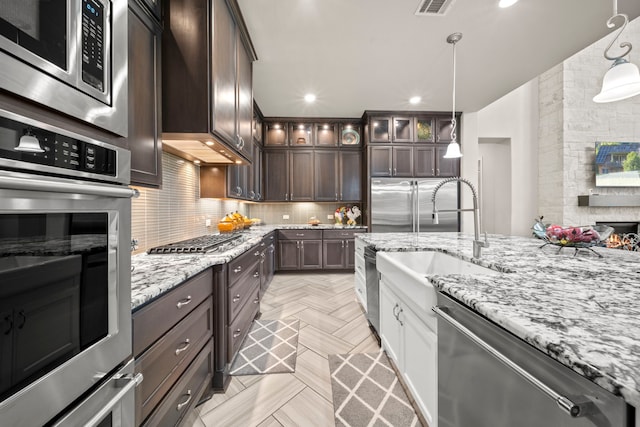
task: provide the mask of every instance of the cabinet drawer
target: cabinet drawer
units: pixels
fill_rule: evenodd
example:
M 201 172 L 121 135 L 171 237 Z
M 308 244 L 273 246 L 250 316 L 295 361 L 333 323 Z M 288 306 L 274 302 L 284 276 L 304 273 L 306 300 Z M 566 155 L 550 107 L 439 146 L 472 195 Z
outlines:
M 188 280 L 157 300 L 133 313 L 132 317 L 133 335 L 133 346 L 134 356 L 138 356 L 155 341 L 202 302 L 211 295 L 213 286 L 213 276 L 211 268 Z
M 255 289 L 260 287 L 260 265 L 256 263 L 255 267 L 246 274 L 244 278 L 238 281 L 228 289 L 228 319 L 230 325 L 237 315 L 254 293 Z
M 198 402 L 203 393 L 211 383 L 213 372 L 213 344 L 210 339 L 206 344 L 180 380 L 174 387 L 144 424 L 146 426 L 157 426 L 161 427 L 168 426 L 176 426 L 184 417 Z
M 137 412 L 136 417 L 139 421 L 144 420 L 194 359 L 204 343 L 208 341 L 212 335 L 213 302 L 211 298 L 209 298 L 171 330 L 140 357 L 136 359 L 135 370 L 143 374 L 144 380 L 136 389 Z
M 365 232 L 362 230 L 323 230 L 323 238 L 326 239 L 341 239 L 339 240 L 346 239 L 353 239 L 359 233 Z
M 298 230 L 278 230 L 278 238 L 285 240 L 294 240 L 317 239 L 322 239 L 323 230 L 311 230 L 302 229 Z
M 259 246 L 256 245 L 232 261 L 228 265 L 228 283 L 230 287 L 246 275 L 247 270 L 253 269 L 260 259 L 261 252 Z
M 249 299 L 246 304 L 242 307 L 235 320 L 230 324 L 227 332 L 228 352 L 228 362 L 232 361 L 240 346 L 247 334 L 253 320 L 259 309 L 259 286 L 256 289 L 252 291 Z

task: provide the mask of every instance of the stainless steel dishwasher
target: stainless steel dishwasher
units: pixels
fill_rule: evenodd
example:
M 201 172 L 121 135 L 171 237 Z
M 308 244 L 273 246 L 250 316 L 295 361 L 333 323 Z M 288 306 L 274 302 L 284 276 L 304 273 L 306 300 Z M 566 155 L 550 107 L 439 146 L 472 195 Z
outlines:
M 379 307 L 380 303 L 379 298 L 379 283 L 380 277 L 376 265 L 376 250 L 371 246 L 366 246 L 364 252 L 366 289 L 367 305 L 367 311 L 366 315 L 370 328 L 379 344 L 381 343 L 379 335 L 380 323 L 380 316 Z
M 437 306 L 433 309 L 438 315 L 438 427 L 629 427 L 633 425 L 630 406 L 623 400 L 590 381 L 446 295 L 439 293 Z

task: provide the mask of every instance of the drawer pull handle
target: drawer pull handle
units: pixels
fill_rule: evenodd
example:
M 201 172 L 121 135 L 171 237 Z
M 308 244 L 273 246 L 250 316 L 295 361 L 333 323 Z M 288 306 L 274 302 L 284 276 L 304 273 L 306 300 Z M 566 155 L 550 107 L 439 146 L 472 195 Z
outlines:
M 296 233 L 296 236 L 300 237 L 304 237 L 305 234 L 303 233 Z
M 263 247 L 265 246 L 265 242 L 263 242 L 265 241 L 261 242 L 260 246 Z
M 240 294 L 236 294 L 236 295 L 233 299 L 233 303 L 237 302 L 241 298 Z
M 259 297 L 256 297 L 253 302 L 254 304 L 258 304 L 260 300 L 259 301 Z
M 184 306 L 189 304 L 191 302 L 192 298 L 189 294 L 187 297 L 177 302 L 176 306 L 179 309 Z
M 190 347 L 190 341 L 187 337 L 183 343 L 184 344 L 183 346 L 178 348 L 175 350 L 175 354 L 176 356 L 185 351 Z
M 239 266 L 233 270 L 236 273 L 238 273 L 242 271 L 242 266 Z
M 253 275 L 254 278 L 258 278 L 260 275 L 258 271 L 256 271 Z
M 349 236 L 349 233 L 341 233 L 342 236 Z
M 256 251 L 254 254 L 254 256 L 259 256 L 260 255 L 260 251 Z
M 190 401 L 192 397 L 192 393 L 190 389 L 188 389 L 186 394 L 187 398 L 184 402 L 180 403 L 176 406 L 176 410 L 179 411 L 181 411 L 183 407 L 184 407 L 189 404 Z
M 233 338 L 236 338 L 241 335 L 241 331 L 242 330 L 238 329 L 233 333 Z

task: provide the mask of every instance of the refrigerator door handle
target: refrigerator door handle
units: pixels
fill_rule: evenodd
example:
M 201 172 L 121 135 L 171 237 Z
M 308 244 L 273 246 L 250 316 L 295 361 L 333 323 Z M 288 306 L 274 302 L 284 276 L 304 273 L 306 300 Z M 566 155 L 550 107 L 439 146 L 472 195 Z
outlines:
M 418 181 L 414 181 L 415 191 L 415 216 L 414 220 L 416 225 L 414 231 L 418 233 L 420 232 L 420 202 L 419 185 Z

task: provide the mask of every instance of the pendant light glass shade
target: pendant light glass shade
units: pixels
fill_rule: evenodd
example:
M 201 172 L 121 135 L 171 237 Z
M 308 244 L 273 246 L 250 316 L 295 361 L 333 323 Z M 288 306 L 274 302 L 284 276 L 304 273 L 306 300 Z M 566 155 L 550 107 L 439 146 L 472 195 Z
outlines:
M 462 154 L 460 150 L 460 145 L 455 141 L 453 141 L 448 144 L 447 150 L 443 157 L 444 158 L 461 158 Z
M 593 102 L 600 103 L 612 102 L 626 99 L 636 95 L 640 94 L 640 72 L 638 68 L 635 64 L 631 63 L 624 59 L 617 59 L 612 66 L 607 72 L 604 77 L 601 92 L 594 97 Z
M 26 134 L 21 137 L 19 141 L 19 145 L 15 149 L 16 151 L 29 152 L 35 152 L 40 153 L 44 152 L 40 145 L 39 140 L 34 136 L 30 134 Z

